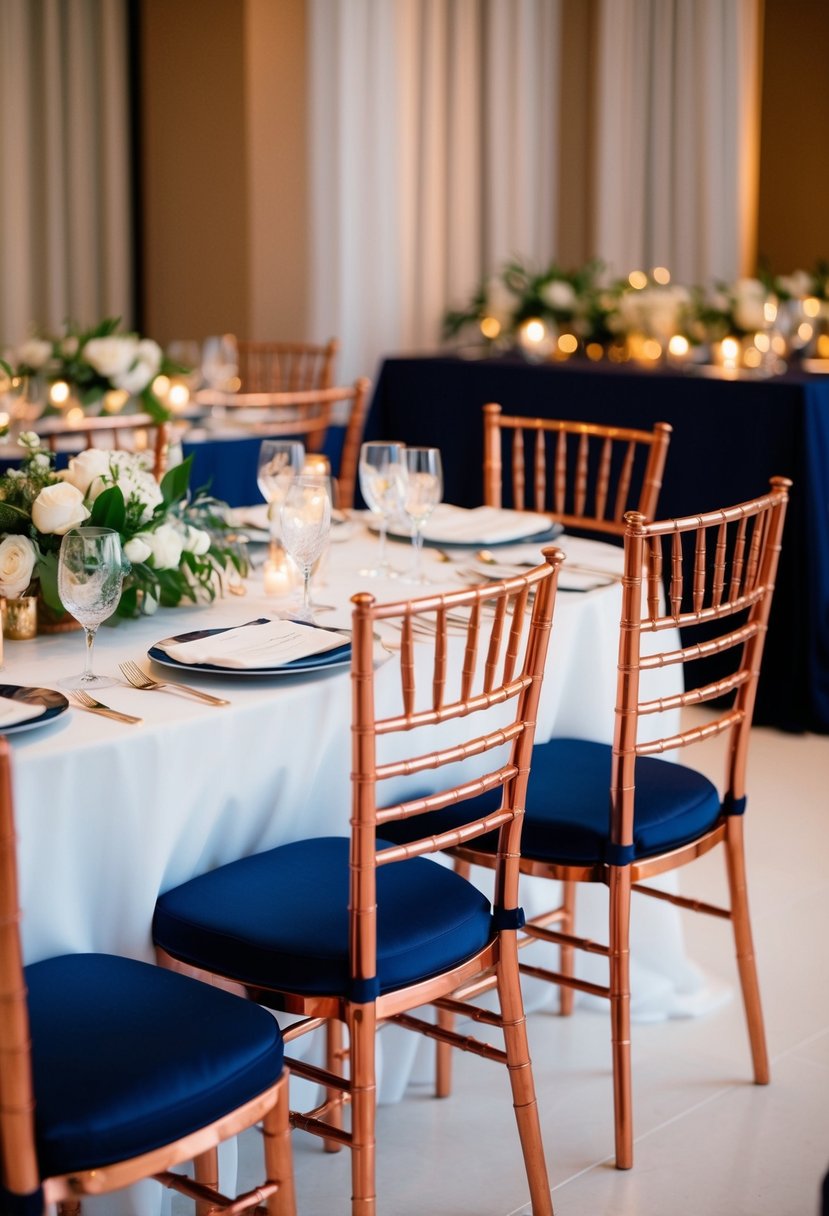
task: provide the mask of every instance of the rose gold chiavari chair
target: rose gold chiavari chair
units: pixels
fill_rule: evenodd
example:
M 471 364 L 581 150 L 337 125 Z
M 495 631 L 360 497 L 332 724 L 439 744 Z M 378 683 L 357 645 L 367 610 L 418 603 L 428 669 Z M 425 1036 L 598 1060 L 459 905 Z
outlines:
M 3 1216 L 45 1216 L 47 1205 L 55 1203 L 61 1216 L 80 1216 L 82 1196 L 105 1195 L 149 1177 L 195 1200 L 197 1216 L 220 1211 L 268 1213 L 272 1216 L 295 1216 L 288 1106 L 288 1080 L 280 1031 L 270 1013 L 233 995 L 142 961 L 97 953 L 64 955 L 22 966 L 10 760 L 7 742 L 0 736 L 0 1195 Z M 218 1193 L 217 1144 L 262 1121 L 267 1181 L 233 1200 Z M 170 1167 L 193 1160 L 195 1181 L 174 1171 Z
M 486 505 L 501 507 L 507 495 L 513 508 L 552 513 L 563 526 L 622 536 L 625 530 L 624 513 L 634 509 L 649 519 L 654 517 L 672 430 L 670 425 L 661 421 L 650 431 L 546 418 L 534 418 L 503 414 L 499 403 L 484 404 L 484 497 Z
M 62 417 L 53 420 L 45 419 L 38 424 L 38 434 L 46 441 L 53 452 L 57 451 L 65 440 L 78 437 L 89 447 L 110 447 L 116 450 L 147 453 L 148 467 L 159 482 L 167 468 L 169 444 L 169 428 L 166 422 L 144 413 L 134 414 L 103 415 L 85 418 L 75 424 Z
M 241 393 L 292 392 L 331 387 L 335 382 L 335 366 L 340 344 L 336 338 L 324 344 L 289 342 L 240 340 L 237 345 L 239 365 L 240 389 Z
M 769 493 L 755 500 L 697 516 L 647 523 L 640 513 L 628 512 L 625 522 L 625 566 L 618 660 L 618 685 L 613 746 L 577 739 L 556 738 L 534 746 L 522 840 L 521 873 L 563 881 L 564 902 L 527 922 L 519 945 L 542 941 L 561 949 L 560 971 L 522 963 L 521 973 L 610 1000 L 617 1168 L 633 1166 L 629 956 L 631 893 L 667 900 L 677 906 L 731 921 L 756 1083 L 767 1084 L 769 1071 L 748 906 L 743 838 L 747 753 L 758 677 L 775 580 L 790 481 L 774 477 Z M 688 864 L 722 843 L 730 898 L 723 907 L 644 886 L 643 880 Z M 642 690 L 649 673 L 669 664 L 687 663 L 717 655 L 730 669 L 720 678 L 674 697 L 654 698 Z M 591 942 L 574 935 L 571 891 L 578 882 L 604 883 L 610 892 L 607 944 Z M 658 757 L 724 733 L 729 739 L 723 794 L 699 771 Z M 714 701 L 719 708 L 704 725 L 677 730 L 669 720 L 665 734 L 652 728 L 640 739 L 640 722 Z M 577 948 L 608 958 L 609 976 L 606 986 L 579 979 L 574 973 L 574 952 Z M 488 841 L 452 850 L 462 862 L 492 867 L 497 863 Z M 683 644 L 657 648 L 659 636 L 683 629 Z M 666 608 L 662 573 L 669 572 Z
M 538 699 L 548 641 L 560 552 L 550 549 L 540 567 L 501 583 L 398 603 L 378 604 L 367 592 L 354 596 L 352 679 L 352 824 L 350 837 L 301 840 L 218 868 L 159 897 L 153 933 L 160 961 L 215 982 L 241 985 L 255 1001 L 304 1017 L 285 1031 L 287 1041 L 334 1022 L 348 1028 L 348 1071 L 335 1049 L 325 1069 L 290 1059 L 292 1071 L 325 1087 L 326 1099 L 314 1112 L 291 1112 L 293 1125 L 351 1150 L 353 1216 L 375 1214 L 375 1031 L 388 1020 L 434 1035 L 507 1066 L 534 1216 L 552 1214 L 520 989 L 516 938 L 522 916 L 517 903 L 521 823 Z M 429 1002 L 454 1011 L 494 983 L 501 1012 L 475 1011 L 484 1023 L 504 1033 L 504 1048 L 422 1023 L 411 1011 Z M 426 855 L 484 834 L 496 836 L 494 905 L 466 879 Z M 388 828 L 424 815 L 424 831 L 398 848 L 387 844 Z M 392 630 L 398 657 L 374 668 L 374 632 Z M 457 808 L 463 823 L 435 834 L 428 821 L 448 805 Z M 484 816 L 463 813 L 484 790 L 491 793 L 496 806 Z M 350 1105 L 350 1128 L 344 1128 L 343 1104 Z M 436 730 L 443 738 L 435 751 Z

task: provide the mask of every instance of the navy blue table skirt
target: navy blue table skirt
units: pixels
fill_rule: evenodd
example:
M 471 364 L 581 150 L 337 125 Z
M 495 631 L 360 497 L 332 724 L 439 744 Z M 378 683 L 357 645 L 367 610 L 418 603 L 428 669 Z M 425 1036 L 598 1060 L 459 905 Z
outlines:
M 190 484 L 193 489 L 206 487 L 213 496 L 233 506 L 247 506 L 262 501 L 256 478 L 258 455 L 262 440 L 260 436 L 200 440 L 196 442 L 183 441 L 183 456 L 193 456 Z M 329 428 L 321 451 L 329 457 L 334 475 L 337 475 L 345 428 L 335 426 Z
M 512 356 L 472 360 L 449 357 L 388 358 L 380 368 L 366 429 L 366 439 L 392 439 L 442 448 L 446 501 L 469 506 L 482 503 L 482 404 L 497 401 L 509 412 L 648 428 L 661 419 L 672 424 L 673 434 L 659 506 L 660 517 L 683 516 L 732 504 L 762 494 L 772 475 L 788 476 L 794 481 L 757 703 L 756 722 L 791 730 L 829 731 L 829 378 L 792 373 L 764 380 L 716 380 L 692 374 L 644 372 L 630 368 L 576 363 L 533 365 Z

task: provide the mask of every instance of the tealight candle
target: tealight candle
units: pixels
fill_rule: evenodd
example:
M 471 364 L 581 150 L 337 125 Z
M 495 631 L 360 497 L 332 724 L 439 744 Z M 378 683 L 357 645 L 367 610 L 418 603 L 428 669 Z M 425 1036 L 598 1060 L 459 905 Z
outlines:
M 294 589 L 295 583 L 295 574 L 287 555 L 282 555 L 281 559 L 269 559 L 264 563 L 263 574 L 264 590 L 267 595 L 282 597 L 289 595 Z
M 324 454 L 320 453 L 308 453 L 305 457 L 303 468 L 303 473 L 319 476 L 329 476 L 331 471 L 330 462 Z

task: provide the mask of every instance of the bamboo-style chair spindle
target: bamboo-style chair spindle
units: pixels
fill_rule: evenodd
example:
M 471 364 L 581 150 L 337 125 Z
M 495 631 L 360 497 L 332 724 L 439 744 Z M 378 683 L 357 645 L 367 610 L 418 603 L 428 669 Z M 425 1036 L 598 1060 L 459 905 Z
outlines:
M 340 344 L 336 338 L 323 343 L 239 340 L 237 344 L 239 365 L 240 391 L 246 393 L 292 392 L 331 387 L 335 382 L 335 366 Z
M 105 447 L 139 454 L 146 453 L 148 466 L 157 481 L 161 480 L 167 467 L 169 451 L 169 424 L 148 414 L 129 414 L 105 415 L 84 418 L 76 424 L 63 417 L 43 420 L 38 426 L 38 433 L 53 452 L 57 452 L 67 439 L 79 438 L 89 447 Z

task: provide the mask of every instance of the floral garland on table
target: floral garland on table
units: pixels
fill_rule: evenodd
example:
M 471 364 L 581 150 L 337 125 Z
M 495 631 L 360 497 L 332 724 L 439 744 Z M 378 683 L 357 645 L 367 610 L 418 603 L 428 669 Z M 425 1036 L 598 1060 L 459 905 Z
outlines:
M 211 600 L 222 591 L 224 580 L 231 567 L 241 576 L 247 573 L 246 561 L 233 543 L 225 521 L 226 506 L 200 491 L 189 499 L 190 458 L 169 470 L 158 484 L 141 454 L 90 448 L 71 458 L 67 470 L 55 471 L 52 454 L 42 448 L 37 434 L 27 431 L 18 438 L 24 453 L 22 467 L 10 469 L 0 479 L 0 596 L 10 599 L 37 594 L 56 615 L 65 614 L 57 589 L 57 563 L 62 535 L 81 525 L 110 527 L 119 533 L 129 566 L 116 614 L 124 618 L 153 613 L 158 607 Z
M 118 412 L 131 396 L 140 400 L 142 410 L 158 420 L 169 419 L 170 413 L 153 388 L 156 377 L 173 375 L 184 370 L 166 357 L 157 342 L 133 333 L 118 332 L 120 318 L 107 318 L 94 327 L 83 331 L 70 323 L 61 336 L 33 336 L 8 354 L 7 374 L 21 385 L 39 376 L 49 384 L 49 410 L 60 408 L 73 394 L 82 408 L 89 409 L 100 404 L 109 412 Z

